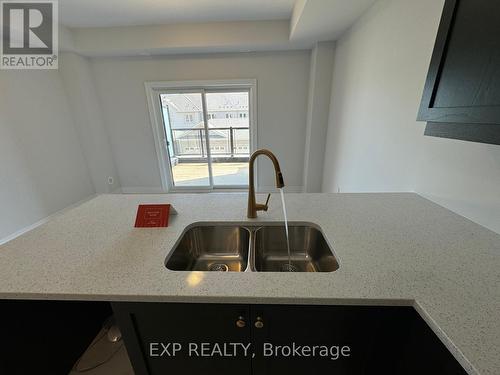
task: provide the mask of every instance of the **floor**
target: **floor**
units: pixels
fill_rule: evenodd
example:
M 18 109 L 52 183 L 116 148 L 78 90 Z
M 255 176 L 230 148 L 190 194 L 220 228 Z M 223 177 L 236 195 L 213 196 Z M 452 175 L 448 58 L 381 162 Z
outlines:
M 198 186 L 209 185 L 209 180 L 208 167 L 207 163 L 180 163 L 173 167 L 172 171 L 176 187 L 177 186 Z M 246 185 L 248 182 L 248 163 L 212 163 L 212 167 L 214 180 L 214 185 Z
M 71 371 L 69 375 L 129 375 L 134 375 L 134 372 L 130 363 L 125 347 L 123 346 L 108 362 L 100 366 L 88 371 L 83 372 Z
M 105 335 L 107 330 L 103 329 L 89 346 L 84 354 L 77 363 L 68 375 L 135 375 L 129 359 L 123 340 L 114 343 L 107 340 Z M 78 367 L 81 371 L 77 371 Z M 97 364 L 102 363 L 101 366 Z

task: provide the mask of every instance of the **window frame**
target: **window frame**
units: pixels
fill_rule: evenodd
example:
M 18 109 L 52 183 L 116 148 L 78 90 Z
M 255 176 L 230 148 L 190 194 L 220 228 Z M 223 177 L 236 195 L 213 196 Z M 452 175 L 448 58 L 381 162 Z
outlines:
M 159 98 L 160 94 L 169 93 L 173 93 L 177 91 L 190 92 L 201 92 L 203 101 L 205 101 L 205 93 L 227 91 L 244 90 L 249 92 L 249 112 L 250 154 L 258 148 L 257 141 L 258 126 L 257 119 L 257 79 L 232 79 L 228 80 L 199 80 L 177 81 L 149 81 L 144 83 L 146 94 L 151 126 L 152 126 L 154 141 L 162 187 L 162 191 L 167 192 L 200 192 L 223 191 L 239 191 L 248 189 L 248 185 L 214 185 L 211 166 L 211 154 L 208 158 L 210 186 L 175 186 L 171 172 L 170 156 L 168 151 L 160 102 Z M 255 174 L 255 184 L 259 187 L 258 178 L 257 165 L 255 165 L 256 169 Z M 208 127 L 208 111 L 205 110 L 205 123 Z M 209 149 L 210 145 L 206 148 Z

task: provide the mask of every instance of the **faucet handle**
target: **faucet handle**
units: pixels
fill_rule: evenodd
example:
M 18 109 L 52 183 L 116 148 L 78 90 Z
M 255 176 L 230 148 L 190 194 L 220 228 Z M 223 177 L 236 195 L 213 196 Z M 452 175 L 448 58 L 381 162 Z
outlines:
M 268 205 L 271 194 L 268 194 L 266 201 L 264 204 L 255 204 L 255 207 L 256 211 L 267 211 L 268 209 Z
M 268 195 L 266 201 L 264 205 L 266 208 L 267 211 L 269 201 L 271 196 L 271 193 L 268 193 Z

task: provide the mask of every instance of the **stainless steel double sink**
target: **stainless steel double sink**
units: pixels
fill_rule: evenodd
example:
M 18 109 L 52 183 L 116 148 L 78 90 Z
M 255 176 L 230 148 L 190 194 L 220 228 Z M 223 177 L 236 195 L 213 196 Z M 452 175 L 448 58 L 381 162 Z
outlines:
M 223 223 L 219 224 L 207 223 L 194 224 L 187 228 L 165 261 L 165 265 L 169 270 L 178 271 L 205 271 L 238 272 L 332 272 L 339 268 L 338 262 L 331 248 L 318 227 L 312 224 L 289 223 L 290 265 L 288 255 L 286 233 L 284 223 L 277 223 L 253 225 L 249 224 L 236 225 L 232 223 Z

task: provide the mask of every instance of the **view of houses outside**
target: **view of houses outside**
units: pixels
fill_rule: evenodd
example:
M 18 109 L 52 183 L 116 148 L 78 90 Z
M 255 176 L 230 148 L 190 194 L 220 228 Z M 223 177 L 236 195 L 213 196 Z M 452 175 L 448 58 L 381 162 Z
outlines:
M 250 150 L 249 111 L 249 92 L 210 92 L 205 94 L 208 123 L 208 138 L 206 132 L 203 111 L 202 97 L 201 93 L 186 93 L 164 94 L 160 95 L 174 183 L 177 186 L 210 186 L 209 177 L 208 148 L 210 152 L 214 186 L 244 185 L 248 184 L 248 162 Z

